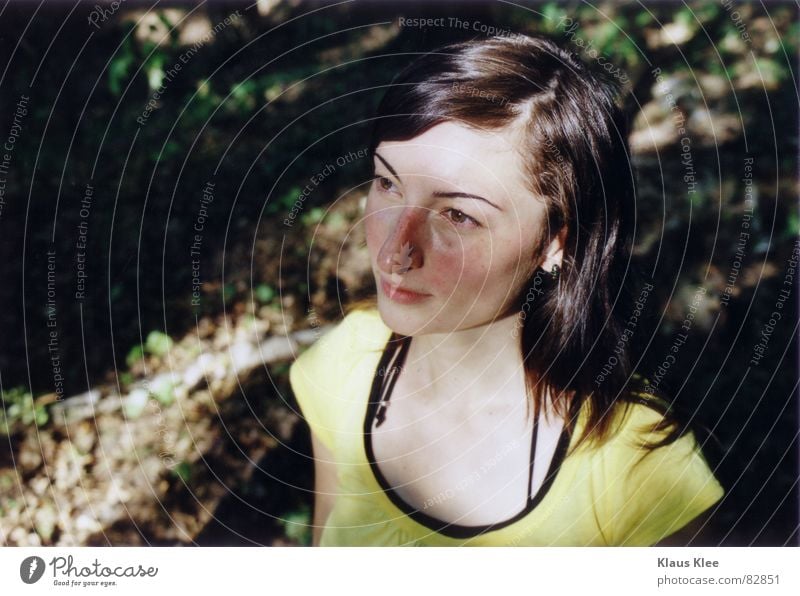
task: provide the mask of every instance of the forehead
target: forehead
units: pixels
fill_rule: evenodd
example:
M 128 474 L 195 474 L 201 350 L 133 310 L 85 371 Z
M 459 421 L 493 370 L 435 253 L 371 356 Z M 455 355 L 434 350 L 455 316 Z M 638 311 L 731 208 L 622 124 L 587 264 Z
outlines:
M 377 151 L 395 170 L 401 178 L 405 175 L 420 176 L 431 184 L 440 183 L 457 187 L 460 191 L 494 198 L 513 213 L 514 208 L 525 209 L 526 204 L 534 203 L 533 196 L 525 183 L 523 162 L 519 150 L 519 139 L 515 131 L 508 128 L 492 131 L 482 131 L 452 122 L 443 122 L 432 127 L 418 136 L 406 141 L 384 141 L 378 146 Z

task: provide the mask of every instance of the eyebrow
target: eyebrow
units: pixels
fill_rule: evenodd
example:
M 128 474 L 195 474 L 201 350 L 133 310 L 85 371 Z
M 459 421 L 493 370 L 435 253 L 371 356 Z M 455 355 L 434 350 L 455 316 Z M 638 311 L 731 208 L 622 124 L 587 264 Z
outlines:
M 487 199 L 481 196 L 468 193 L 435 191 L 432 195 L 438 198 L 465 198 L 481 200 L 487 203 L 500 211 L 504 210 Z M 376 152 L 374 154 L 399 182 L 400 178 L 396 172 L 386 160 Z

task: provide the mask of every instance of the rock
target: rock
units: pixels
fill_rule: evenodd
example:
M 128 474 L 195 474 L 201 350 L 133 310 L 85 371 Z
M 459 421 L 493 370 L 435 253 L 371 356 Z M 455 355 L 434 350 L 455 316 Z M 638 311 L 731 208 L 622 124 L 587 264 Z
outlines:
M 29 473 L 34 471 L 42 465 L 41 447 L 38 442 L 35 434 L 29 432 L 21 444 L 17 459 L 20 468 L 22 472 Z
M 44 503 L 36 510 L 34 517 L 34 523 L 36 532 L 41 539 L 45 542 L 50 543 L 58 520 L 56 512 L 50 504 Z
M 188 366 L 183 375 L 183 384 L 189 392 L 196 387 L 204 378 L 208 373 L 214 361 L 214 357 L 210 354 L 205 353 L 200 355 L 193 363 Z
M 28 485 L 33 491 L 37 496 L 43 496 L 50 486 L 50 480 L 46 477 L 40 476 L 31 480 Z
M 243 371 L 246 371 L 255 367 L 261 362 L 255 345 L 249 342 L 240 341 L 236 343 L 229 348 L 229 355 L 233 369 L 237 374 Z
M 84 533 L 89 533 L 98 532 L 103 528 L 99 521 L 83 512 L 75 521 L 75 525 L 78 530 Z
M 85 422 L 76 426 L 70 437 L 75 448 L 82 454 L 87 454 L 91 453 L 96 442 L 96 435 L 95 431 L 90 424 Z
M 130 418 L 135 419 L 139 417 L 146 407 L 149 396 L 149 392 L 141 388 L 137 388 L 132 391 L 131 392 L 124 401 L 124 411 L 126 416 Z

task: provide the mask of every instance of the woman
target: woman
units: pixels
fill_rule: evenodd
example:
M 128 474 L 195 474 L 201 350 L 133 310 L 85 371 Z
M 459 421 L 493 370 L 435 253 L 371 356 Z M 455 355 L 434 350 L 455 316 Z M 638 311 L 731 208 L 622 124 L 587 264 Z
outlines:
M 630 314 L 629 257 L 634 211 L 634 187 L 617 90 L 611 82 L 544 38 L 471 40 L 424 55 L 397 76 L 380 105 L 371 146 L 375 170 L 364 213 L 367 242 L 377 287 L 377 308 L 357 308 L 294 363 L 290 372 L 291 384 L 311 431 L 315 462 L 314 545 L 651 545 L 671 536 L 688 541 L 686 526 L 725 494 L 700 452 L 693 434 L 679 431 L 658 398 L 638 391 L 632 382 L 623 325 Z

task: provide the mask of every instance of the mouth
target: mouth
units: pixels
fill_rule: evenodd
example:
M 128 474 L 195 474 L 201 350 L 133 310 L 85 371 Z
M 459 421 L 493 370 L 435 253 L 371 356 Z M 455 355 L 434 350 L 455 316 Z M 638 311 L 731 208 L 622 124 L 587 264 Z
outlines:
M 404 289 L 392 284 L 382 277 L 380 279 L 380 287 L 383 294 L 390 299 L 401 304 L 412 304 L 420 302 L 430 297 L 430 294 Z

